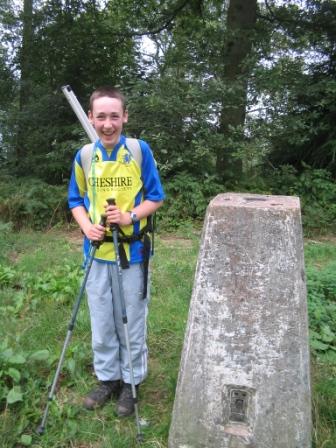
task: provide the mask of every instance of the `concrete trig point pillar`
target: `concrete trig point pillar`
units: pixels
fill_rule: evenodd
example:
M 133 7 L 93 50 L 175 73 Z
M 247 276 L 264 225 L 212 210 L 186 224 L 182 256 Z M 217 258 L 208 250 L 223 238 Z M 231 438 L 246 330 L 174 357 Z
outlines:
M 299 198 L 292 197 L 226 193 L 218 196 L 210 202 L 205 220 L 178 381 L 168 448 L 311 448 L 311 416 L 308 333 L 302 233 Z

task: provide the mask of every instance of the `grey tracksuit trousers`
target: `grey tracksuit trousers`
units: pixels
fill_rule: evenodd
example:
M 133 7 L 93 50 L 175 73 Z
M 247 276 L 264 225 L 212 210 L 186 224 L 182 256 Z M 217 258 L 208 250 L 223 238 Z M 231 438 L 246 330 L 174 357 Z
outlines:
M 94 357 L 94 367 L 97 378 L 101 381 L 105 381 L 121 379 L 126 383 L 131 383 L 128 355 L 126 346 L 124 325 L 122 321 L 122 310 L 120 304 L 118 289 L 118 270 L 117 265 L 93 261 L 86 287 L 91 322 L 92 340 L 92 345 Z M 128 324 L 128 328 L 135 384 L 141 383 L 147 375 L 147 353 L 146 336 L 147 328 L 146 324 L 148 309 L 148 299 L 142 299 L 144 278 L 142 264 L 132 264 L 129 269 L 124 269 L 122 279 Z

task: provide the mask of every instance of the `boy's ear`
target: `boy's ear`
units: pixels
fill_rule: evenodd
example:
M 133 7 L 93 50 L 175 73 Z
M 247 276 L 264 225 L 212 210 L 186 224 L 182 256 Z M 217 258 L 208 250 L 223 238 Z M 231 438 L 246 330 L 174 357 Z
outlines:
M 123 122 L 124 124 L 128 122 L 128 110 L 125 110 L 123 116 Z
M 88 117 L 91 122 L 92 122 L 93 118 L 93 116 L 91 110 L 89 110 L 88 113 Z

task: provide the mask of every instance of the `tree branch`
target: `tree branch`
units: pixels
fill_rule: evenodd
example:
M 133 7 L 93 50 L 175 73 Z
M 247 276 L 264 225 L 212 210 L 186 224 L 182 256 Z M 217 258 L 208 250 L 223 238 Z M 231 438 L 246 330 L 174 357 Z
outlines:
M 191 0 L 184 0 L 177 4 L 174 10 L 170 13 L 168 17 L 163 15 L 163 23 L 154 28 L 146 30 L 130 32 L 124 34 L 128 37 L 137 37 L 153 35 L 158 34 L 169 27 L 180 12 L 189 4 Z

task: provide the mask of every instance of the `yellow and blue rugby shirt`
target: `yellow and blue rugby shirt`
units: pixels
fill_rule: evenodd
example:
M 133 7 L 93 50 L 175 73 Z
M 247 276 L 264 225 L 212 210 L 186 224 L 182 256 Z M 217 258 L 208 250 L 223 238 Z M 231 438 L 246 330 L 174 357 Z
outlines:
M 126 145 L 126 138 L 122 135 L 119 142 L 109 154 L 99 140 L 95 144 L 90 169 L 86 179 L 81 160 L 81 150 L 78 151 L 74 159 L 68 192 L 68 202 L 70 209 L 80 206 L 85 206 L 92 223 L 99 223 L 101 214 L 105 211 L 104 206 L 108 198 L 115 198 L 117 206 L 124 212 L 132 209 L 146 199 L 156 202 L 164 199 L 164 194 L 157 168 L 149 145 L 145 141 L 139 140 L 142 156 L 141 168 Z M 131 264 L 143 261 L 143 244 L 140 240 L 129 244 L 124 244 L 127 257 Z M 95 253 L 95 260 L 105 262 L 115 262 L 113 243 L 105 241 Z M 137 235 L 147 224 L 146 218 L 132 225 L 123 227 L 123 232 L 127 235 Z M 84 236 L 83 250 L 86 259 L 90 246 L 89 240 Z M 106 235 L 111 235 L 109 229 Z

